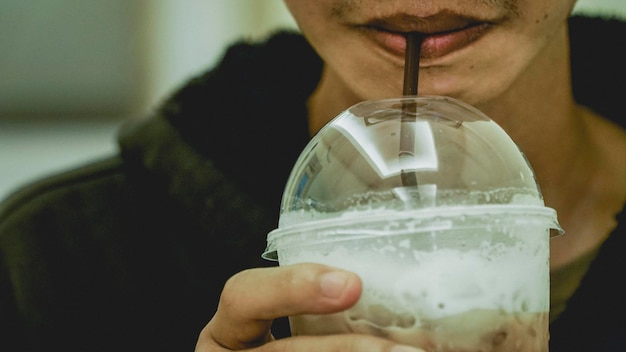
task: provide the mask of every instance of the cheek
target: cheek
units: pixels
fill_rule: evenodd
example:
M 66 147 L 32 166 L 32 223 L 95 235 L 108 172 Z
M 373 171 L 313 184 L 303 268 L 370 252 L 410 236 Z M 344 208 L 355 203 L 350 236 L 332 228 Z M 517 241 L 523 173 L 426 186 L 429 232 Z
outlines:
M 285 4 L 294 19 L 303 33 L 306 34 L 311 32 L 323 30 L 326 27 L 332 23 L 332 0 L 317 0 L 313 1 L 307 0 L 284 0 Z
M 576 0 L 526 0 L 527 4 L 526 10 L 521 17 L 523 33 L 532 39 L 540 42 L 550 40 L 550 36 L 559 31 L 570 15 Z

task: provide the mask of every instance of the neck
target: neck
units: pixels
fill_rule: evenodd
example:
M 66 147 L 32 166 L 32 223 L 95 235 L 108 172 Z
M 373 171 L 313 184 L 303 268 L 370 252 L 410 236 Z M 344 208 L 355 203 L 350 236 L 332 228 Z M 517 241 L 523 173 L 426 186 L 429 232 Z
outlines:
M 576 103 L 573 99 L 569 60 L 569 47 L 566 29 L 560 35 L 563 39 L 553 42 L 561 44 L 551 46 L 547 55 L 542 55 L 526 74 L 508 91 L 492 102 L 478 107 L 503 127 L 525 154 L 532 166 L 543 193 L 546 205 L 557 210 L 559 221 L 565 230 L 566 234 L 551 241 L 551 264 L 553 268 L 562 267 L 594 251 L 607 237 L 615 225 L 615 214 L 622 209 L 626 196 L 626 188 L 623 181 L 626 177 L 624 156 L 619 156 L 615 150 L 626 153 L 625 135 L 621 129 Z

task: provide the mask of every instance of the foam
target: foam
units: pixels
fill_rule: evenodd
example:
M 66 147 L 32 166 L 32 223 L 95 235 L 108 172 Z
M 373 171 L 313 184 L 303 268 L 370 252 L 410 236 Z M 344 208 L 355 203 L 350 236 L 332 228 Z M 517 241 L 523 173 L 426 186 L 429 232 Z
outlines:
M 462 243 L 440 248 L 437 240 L 432 247 L 422 250 L 410 237 L 395 236 L 384 240 L 366 239 L 334 243 L 320 252 L 310 249 L 281 254 L 281 265 L 297 262 L 319 262 L 353 271 L 361 276 L 365 289 L 359 303 L 360 309 L 381 305 L 393 314 L 411 314 L 417 321 L 443 318 L 476 309 L 496 310 L 508 312 L 547 312 L 549 307 L 548 236 L 540 228 L 518 228 L 504 232 L 483 230 L 484 240 L 474 233 L 468 236 L 478 238 L 474 243 Z M 497 243 L 493 238 L 507 238 L 503 243 Z M 368 240 L 372 245 L 368 247 Z
M 438 209 L 444 213 L 448 207 L 466 207 L 470 209 L 482 205 L 528 205 L 544 207 L 543 199 L 539 191 L 535 189 L 517 188 L 512 187 L 506 188 L 498 188 L 488 191 L 460 190 L 446 190 L 421 185 L 417 197 L 408 200 L 398 194 L 401 189 L 395 189 L 387 191 L 373 191 L 353 195 L 329 210 L 320 202 L 309 199 L 301 200 L 288 210 L 283 209 L 279 221 L 280 228 L 332 218 L 351 218 L 369 213 L 380 212 L 405 212 L 413 210 Z

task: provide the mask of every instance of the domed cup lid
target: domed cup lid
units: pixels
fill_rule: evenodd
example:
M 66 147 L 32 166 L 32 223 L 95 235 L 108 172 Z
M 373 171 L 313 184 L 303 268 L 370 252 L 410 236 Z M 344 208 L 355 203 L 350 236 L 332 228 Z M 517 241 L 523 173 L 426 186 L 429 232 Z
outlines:
M 356 104 L 343 112 L 328 123 L 316 134 L 302 152 L 291 172 L 283 194 L 278 228 L 268 235 L 268 246 L 262 257 L 276 259 L 276 239 L 297 232 L 342 221 L 366 221 L 390 214 L 395 218 L 406 214 L 415 217 L 417 212 L 432 213 L 458 212 L 461 207 L 489 206 L 511 206 L 527 210 L 535 208 L 545 217 L 548 210 L 548 227 L 562 232 L 553 210 L 545 207 L 542 195 L 531 167 L 524 155 L 506 132 L 490 118 L 470 105 L 449 97 L 433 96 L 419 96 L 367 101 Z

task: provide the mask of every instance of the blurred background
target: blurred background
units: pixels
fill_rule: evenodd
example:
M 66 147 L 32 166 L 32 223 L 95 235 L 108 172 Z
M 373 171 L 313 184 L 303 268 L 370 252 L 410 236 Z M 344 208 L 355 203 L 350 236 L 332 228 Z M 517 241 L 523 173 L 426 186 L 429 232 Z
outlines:
M 216 62 L 227 44 L 239 38 L 261 38 L 277 28 L 297 28 L 281 0 L 0 0 L 0 200 L 16 187 L 39 177 L 68 168 L 115 151 L 115 133 L 124 120 L 144 116 L 173 90 L 192 76 L 205 70 Z M 591 13 L 626 18 L 626 0 L 579 0 L 575 12 Z

